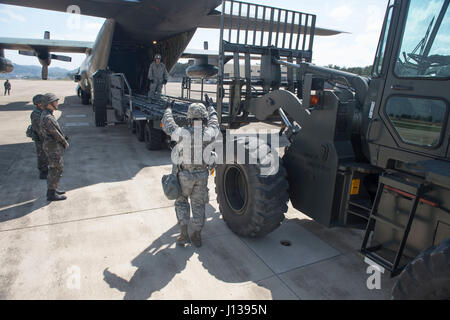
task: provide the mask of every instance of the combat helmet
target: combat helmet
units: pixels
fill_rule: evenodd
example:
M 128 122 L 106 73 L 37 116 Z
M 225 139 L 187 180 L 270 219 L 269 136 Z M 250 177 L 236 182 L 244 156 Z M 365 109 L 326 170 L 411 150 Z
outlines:
M 207 119 L 208 117 L 208 113 L 204 104 L 200 103 L 194 103 L 189 106 L 187 114 L 187 118 L 191 120 L 196 119 Z
M 44 99 L 44 95 L 38 94 L 39 95 L 35 95 L 33 98 L 33 103 L 34 105 L 43 104 L 41 103 L 45 101 L 43 101 Z
M 55 94 L 51 93 L 46 93 L 43 98 L 42 103 L 46 105 L 50 104 L 55 101 L 59 100 L 59 99 Z

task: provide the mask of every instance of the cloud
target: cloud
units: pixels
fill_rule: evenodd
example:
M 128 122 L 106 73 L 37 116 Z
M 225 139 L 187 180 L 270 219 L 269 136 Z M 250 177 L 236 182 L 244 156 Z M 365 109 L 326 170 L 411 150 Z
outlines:
M 100 30 L 103 24 L 104 23 L 98 22 L 85 21 L 83 18 L 78 28 L 72 30 L 68 29 L 71 32 L 64 33 L 56 32 L 52 35 L 52 39 L 65 40 L 88 41 L 95 41 Z
M 382 10 L 378 7 L 374 5 L 369 5 L 366 11 L 367 20 L 366 25 L 366 32 L 375 32 L 379 33 L 381 29 L 382 25 L 382 23 L 381 23 L 384 19 L 384 14 Z
M 329 16 L 339 21 L 344 21 L 351 17 L 353 12 L 353 10 L 349 7 L 351 6 L 343 5 L 345 6 L 341 6 L 334 9 L 329 13 Z
M 0 8 L 0 15 L 4 17 L 2 17 L 2 22 L 25 22 L 26 20 L 22 15 L 15 13 L 12 9 L 8 8 Z
M 83 30 L 85 31 L 98 33 L 98 32 L 101 28 L 103 24 L 104 23 L 96 22 L 88 22 L 83 25 Z

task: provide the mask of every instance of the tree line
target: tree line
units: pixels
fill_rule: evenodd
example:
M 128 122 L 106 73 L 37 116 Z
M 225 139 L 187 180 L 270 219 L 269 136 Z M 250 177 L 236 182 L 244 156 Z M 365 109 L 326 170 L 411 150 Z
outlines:
M 371 76 L 372 66 L 360 67 L 342 67 L 335 65 L 329 64 L 331 65 L 327 65 L 328 68 L 339 70 L 356 74 L 363 76 Z M 185 76 L 185 72 L 189 65 L 188 63 L 177 63 L 174 67 L 170 73 L 172 77 L 183 77 Z
M 331 64 L 326 67 L 330 68 L 351 73 L 356 74 L 363 76 L 371 76 L 372 66 L 360 67 L 349 67 L 349 68 L 337 66 L 338 65 L 331 65 Z

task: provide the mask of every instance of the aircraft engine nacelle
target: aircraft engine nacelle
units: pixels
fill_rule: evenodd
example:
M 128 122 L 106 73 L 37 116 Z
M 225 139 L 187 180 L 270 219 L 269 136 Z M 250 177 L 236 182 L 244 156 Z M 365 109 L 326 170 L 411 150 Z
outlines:
M 0 73 L 9 73 L 13 71 L 14 69 L 14 67 L 11 61 L 3 57 L 0 57 Z
M 48 70 L 52 60 L 56 60 L 68 62 L 72 62 L 72 58 L 67 56 L 51 54 L 46 46 L 41 48 L 37 48 L 31 51 L 23 50 L 19 50 L 19 55 L 32 56 L 37 57 L 39 61 L 42 66 L 42 73 L 41 77 L 43 81 L 48 79 Z M 50 40 L 50 32 L 46 31 L 44 34 L 44 40 Z
M 191 66 L 186 69 L 186 75 L 191 78 L 207 78 L 212 77 L 217 75 L 219 70 L 218 67 L 210 64 L 196 64 Z

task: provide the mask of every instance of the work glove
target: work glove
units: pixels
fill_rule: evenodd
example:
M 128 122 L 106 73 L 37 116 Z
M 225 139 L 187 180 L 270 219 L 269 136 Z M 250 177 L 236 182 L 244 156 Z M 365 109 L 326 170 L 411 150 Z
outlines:
M 67 136 L 65 136 L 65 138 L 68 142 L 69 141 L 69 137 Z
M 166 104 L 166 109 L 172 109 L 175 104 L 175 100 L 172 100 L 171 104 L 170 102 L 169 104 L 169 100 Z
M 215 106 L 213 101 L 212 98 L 209 97 L 208 94 L 205 94 L 205 98 L 206 106 L 207 108 L 212 107 L 215 111 Z
M 165 85 L 167 84 L 167 80 L 165 78 L 162 83 Z
M 155 81 L 153 79 L 149 79 L 149 84 L 151 84 Z

